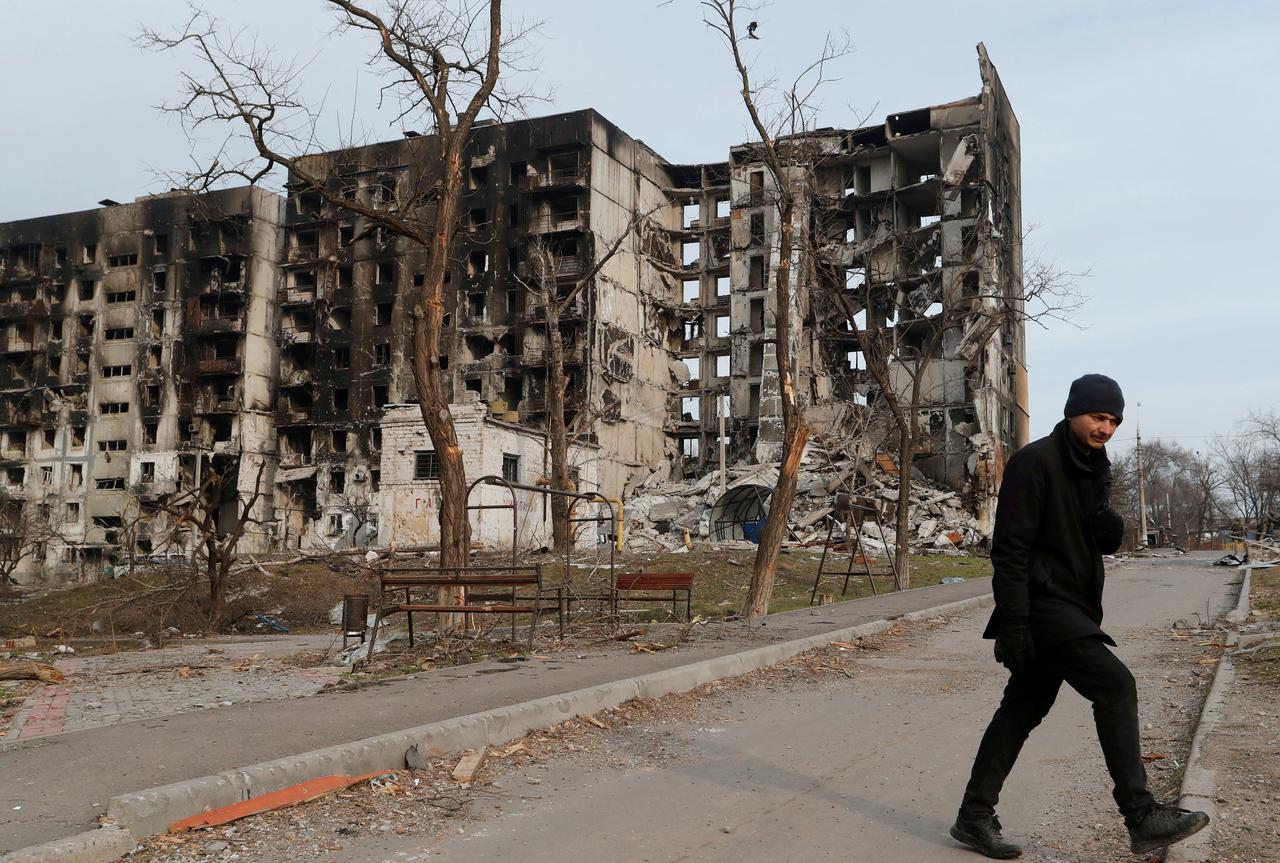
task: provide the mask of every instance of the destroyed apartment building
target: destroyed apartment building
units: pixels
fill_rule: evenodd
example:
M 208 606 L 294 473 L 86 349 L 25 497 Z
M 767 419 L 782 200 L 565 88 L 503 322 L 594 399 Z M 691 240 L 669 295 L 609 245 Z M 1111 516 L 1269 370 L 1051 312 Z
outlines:
M 424 250 L 338 207 L 291 177 L 287 199 L 248 187 L 192 196 L 173 192 L 83 212 L 0 224 L 0 489 L 49 518 L 51 541 L 19 570 L 19 578 L 63 580 L 120 557 L 124 542 L 149 553 L 169 524 L 156 504 L 211 469 L 227 472 L 219 493 L 224 521 L 252 500 L 257 523 L 240 550 L 334 547 L 355 542 L 433 542 L 433 456 L 413 404 L 411 301 L 424 280 Z M 466 156 L 459 226 L 447 275 L 443 366 L 458 421 L 486 441 L 465 456 L 469 480 L 493 472 L 533 485 L 547 478 L 547 314 L 533 280 L 533 255 L 547 250 L 562 290 L 576 284 L 620 238 L 622 244 L 560 316 L 572 458 L 579 485 L 618 500 L 656 484 L 699 481 L 720 468 L 770 464 L 780 453 L 781 416 L 773 334 L 777 232 L 773 179 L 748 144 L 732 148 L 724 162 L 673 165 L 590 109 L 545 117 L 476 126 Z M 788 175 L 808 237 L 793 268 L 793 334 L 800 396 L 815 432 L 837 441 L 877 399 L 854 333 L 816 294 L 873 280 L 920 300 L 917 318 L 890 321 L 904 333 L 963 296 L 1016 294 L 1022 286 L 1018 124 L 992 65 L 981 51 L 982 92 L 974 98 L 890 115 L 881 123 L 851 130 L 819 129 L 787 140 L 809 160 Z M 976 321 L 949 334 L 933 363 L 920 422 L 930 435 L 913 466 L 940 486 L 986 531 L 1004 457 L 1028 439 L 1022 324 L 1011 318 L 993 335 Z M 340 194 L 387 207 L 430 183 L 432 135 L 314 155 Z M 531 498 L 520 503 L 527 522 L 550 517 Z M 475 538 L 496 543 L 506 534 L 496 525 Z

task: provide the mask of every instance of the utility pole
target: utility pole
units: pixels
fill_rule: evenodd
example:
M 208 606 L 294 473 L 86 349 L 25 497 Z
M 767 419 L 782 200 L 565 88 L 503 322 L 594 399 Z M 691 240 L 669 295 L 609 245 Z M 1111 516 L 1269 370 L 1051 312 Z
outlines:
M 1138 492 L 1139 526 L 1140 531 L 1139 540 L 1139 547 L 1147 547 L 1148 543 L 1147 518 L 1145 491 L 1145 479 L 1143 465 L 1143 459 L 1140 429 L 1140 412 L 1141 402 L 1137 402 L 1139 414 L 1136 420 L 1136 456 L 1138 479 Z
M 728 396 L 721 396 L 717 399 L 719 430 L 718 446 L 719 450 L 719 492 L 721 496 L 725 495 L 727 482 L 726 447 L 726 419 L 725 414 L 728 407 Z

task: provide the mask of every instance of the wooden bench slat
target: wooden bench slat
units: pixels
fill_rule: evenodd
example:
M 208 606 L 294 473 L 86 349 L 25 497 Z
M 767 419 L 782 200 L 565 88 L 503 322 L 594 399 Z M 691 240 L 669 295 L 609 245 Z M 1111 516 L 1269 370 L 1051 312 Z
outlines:
M 547 606 L 529 605 L 445 605 L 423 604 L 396 604 L 384 608 L 382 613 L 403 612 L 476 613 L 533 613 L 541 610 L 546 612 Z
M 640 573 L 638 574 L 624 574 L 616 577 L 615 582 L 618 589 L 623 590 L 638 590 L 671 589 L 683 590 L 692 589 L 693 573 Z
M 491 579 L 471 577 L 461 577 L 444 579 L 384 579 L 382 583 L 385 589 L 401 589 L 405 587 L 464 586 L 470 585 L 495 587 L 508 586 L 524 586 L 541 584 L 537 578 L 523 579 Z

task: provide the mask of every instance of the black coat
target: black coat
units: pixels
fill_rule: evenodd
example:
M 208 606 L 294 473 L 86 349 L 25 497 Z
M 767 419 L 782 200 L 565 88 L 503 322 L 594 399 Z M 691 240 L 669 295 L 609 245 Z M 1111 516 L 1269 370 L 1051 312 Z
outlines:
M 1003 622 L 1026 622 L 1036 643 L 1046 647 L 1095 634 L 1115 645 L 1101 629 L 1104 574 L 1102 552 L 1114 552 L 1114 548 L 1099 549 L 1090 526 L 1109 508 L 1110 464 L 1104 450 L 1083 450 L 1073 440 L 1066 420 L 1061 421 L 1049 436 L 1032 442 L 1015 453 L 1006 464 L 998 500 L 991 556 L 994 569 L 993 587 L 996 607 L 983 637 L 992 638 Z

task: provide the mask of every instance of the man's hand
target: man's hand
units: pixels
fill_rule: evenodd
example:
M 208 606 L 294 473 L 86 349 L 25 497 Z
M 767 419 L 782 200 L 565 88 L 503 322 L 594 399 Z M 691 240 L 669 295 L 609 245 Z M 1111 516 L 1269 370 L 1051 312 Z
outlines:
M 1012 673 L 1017 674 L 1026 671 L 1034 661 L 1035 651 L 1033 640 L 1026 623 L 1005 623 L 999 628 L 995 641 L 994 651 L 995 659 Z

